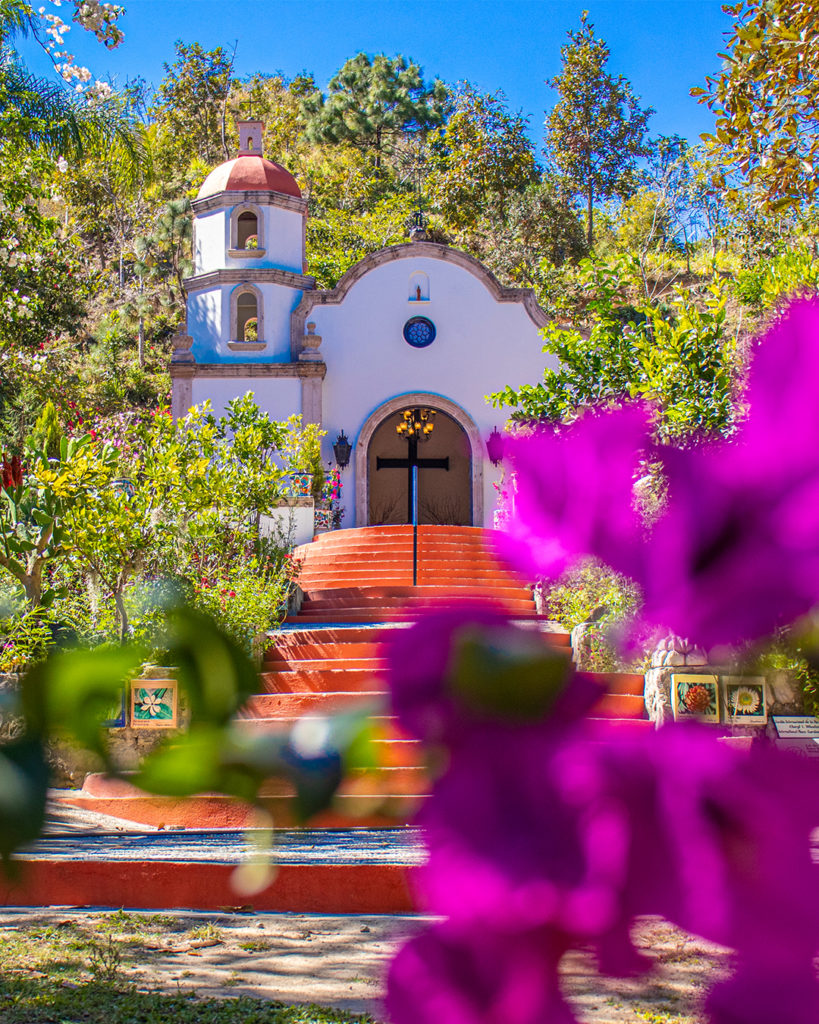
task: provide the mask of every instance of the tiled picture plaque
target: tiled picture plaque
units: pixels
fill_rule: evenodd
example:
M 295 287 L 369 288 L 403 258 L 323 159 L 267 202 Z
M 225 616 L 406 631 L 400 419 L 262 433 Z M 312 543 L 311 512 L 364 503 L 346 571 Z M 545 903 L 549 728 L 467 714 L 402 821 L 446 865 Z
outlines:
M 176 728 L 178 724 L 178 695 L 177 682 L 173 680 L 134 680 L 131 684 L 131 728 Z
M 673 713 L 675 720 L 695 720 L 703 722 L 716 723 L 720 722 L 719 687 L 718 676 L 699 674 L 673 674 L 671 680 Z
M 739 725 L 752 724 L 766 724 L 768 716 L 766 701 L 766 690 L 764 677 L 723 676 L 725 716 L 726 723 Z

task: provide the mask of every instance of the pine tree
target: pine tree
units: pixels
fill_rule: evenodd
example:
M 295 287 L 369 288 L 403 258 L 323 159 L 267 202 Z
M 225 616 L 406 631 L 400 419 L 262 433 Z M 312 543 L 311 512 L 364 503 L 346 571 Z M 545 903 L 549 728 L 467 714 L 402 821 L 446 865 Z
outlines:
M 58 459 L 60 455 L 60 443 L 63 433 L 54 403 L 49 399 L 45 404 L 28 438 L 28 443 L 39 451 L 44 451 L 48 458 Z
M 427 86 L 423 79 L 421 67 L 399 55 L 393 59 L 382 54 L 371 58 L 364 52 L 348 60 L 330 82 L 327 98 L 317 91 L 305 97 L 302 108 L 307 124 L 307 136 L 311 142 L 336 144 L 347 143 L 373 154 L 376 169 L 380 169 L 383 155 L 390 152 L 401 137 L 423 132 L 443 124 L 448 106 L 448 91 L 440 79 Z

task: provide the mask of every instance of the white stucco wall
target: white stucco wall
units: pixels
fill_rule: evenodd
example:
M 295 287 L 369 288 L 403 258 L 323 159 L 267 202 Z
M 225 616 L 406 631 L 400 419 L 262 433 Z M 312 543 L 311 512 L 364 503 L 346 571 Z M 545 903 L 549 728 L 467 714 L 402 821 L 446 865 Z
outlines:
M 304 252 L 304 231 L 303 216 L 300 212 L 269 205 L 240 203 L 235 206 L 223 207 L 197 214 L 195 218 L 194 237 L 194 274 L 200 274 L 223 268 L 277 268 L 301 274 L 303 270 Z M 251 209 L 262 218 L 264 255 L 229 256 L 227 251 L 231 248 L 230 225 L 231 215 L 236 206 Z
M 255 400 L 260 409 L 276 421 L 284 421 L 290 416 L 301 412 L 301 382 L 294 378 L 275 379 L 231 377 L 229 378 L 204 378 L 194 379 L 192 383 L 192 404 L 196 405 L 210 399 L 215 415 L 222 415 L 229 401 L 250 392 L 254 393 Z
M 538 382 L 546 365 L 557 366 L 556 358 L 543 354 L 540 331 L 521 302 L 499 302 L 485 281 L 472 271 L 445 259 L 413 255 L 407 246 L 407 256 L 377 265 L 352 285 L 340 304 L 315 305 L 308 313 L 322 339 L 321 353 L 328 367 L 323 392 L 323 424 L 327 432 L 327 458 L 332 457 L 330 446 L 340 429 L 356 442 L 366 420 L 386 399 L 414 392 L 429 392 L 450 399 L 470 414 L 485 441 L 494 426 L 501 427 L 507 416 L 491 407 L 484 396 L 507 386 Z M 401 332 L 406 321 L 416 315 L 428 317 L 436 326 L 436 340 L 427 348 L 415 349 L 405 341 Z M 490 526 L 497 493 L 492 485 L 500 473 L 485 459 L 484 474 L 484 523 Z M 408 300 L 410 276 L 420 270 L 428 275 L 430 296 L 428 303 Z M 353 525 L 355 475 L 354 460 L 344 474 L 346 525 Z
M 231 350 L 227 342 L 234 340 L 231 328 L 231 295 L 234 290 L 241 289 L 243 285 L 225 284 L 189 292 L 187 304 L 187 318 L 188 332 L 193 338 L 192 352 L 198 362 L 234 362 L 289 361 L 291 352 L 290 331 L 291 316 L 302 296 L 302 291 L 278 284 L 253 282 L 261 298 L 263 317 L 263 336 L 259 339 L 267 345 L 264 350 L 251 352 Z

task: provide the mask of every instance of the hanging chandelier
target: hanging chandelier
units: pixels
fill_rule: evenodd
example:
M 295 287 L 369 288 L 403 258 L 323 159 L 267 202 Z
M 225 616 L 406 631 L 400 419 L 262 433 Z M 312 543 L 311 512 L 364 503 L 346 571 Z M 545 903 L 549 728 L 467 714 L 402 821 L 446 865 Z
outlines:
M 396 427 L 397 434 L 407 440 L 414 440 L 421 442 L 428 440 L 434 427 L 435 410 L 424 408 L 404 409 L 401 414 L 402 418 Z

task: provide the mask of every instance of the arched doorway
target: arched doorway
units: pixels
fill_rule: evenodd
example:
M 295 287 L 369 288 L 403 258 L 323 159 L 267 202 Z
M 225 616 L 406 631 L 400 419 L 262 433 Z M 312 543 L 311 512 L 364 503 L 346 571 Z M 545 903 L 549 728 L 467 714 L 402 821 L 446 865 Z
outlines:
M 473 495 L 472 447 L 466 431 L 454 417 L 432 403 L 418 404 L 410 401 L 394 411 L 386 413 L 372 432 L 366 451 L 367 495 L 367 522 L 371 525 L 407 523 L 411 521 L 410 480 L 412 461 L 418 461 L 418 507 L 420 524 L 471 525 L 474 520 Z M 410 440 L 406 426 L 420 416 L 423 420 L 422 440 Z

